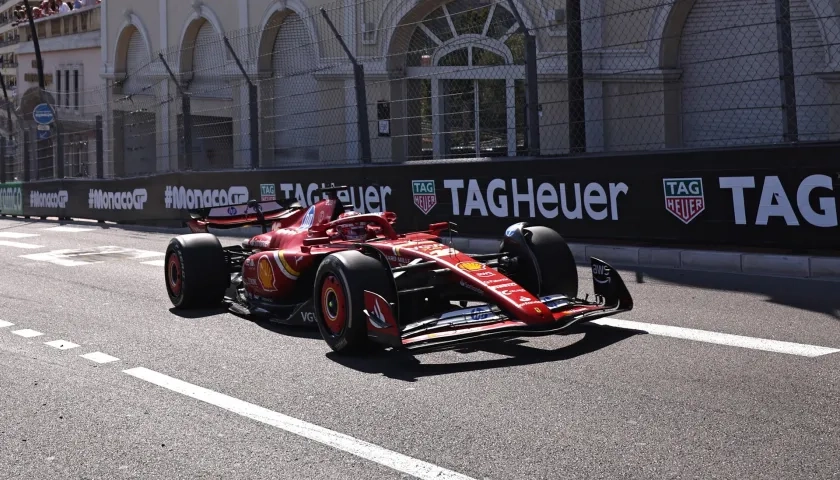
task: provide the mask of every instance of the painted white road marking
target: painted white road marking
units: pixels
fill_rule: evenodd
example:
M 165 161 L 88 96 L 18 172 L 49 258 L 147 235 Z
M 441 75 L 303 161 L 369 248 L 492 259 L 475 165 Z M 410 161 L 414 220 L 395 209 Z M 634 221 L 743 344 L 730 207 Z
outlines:
M 56 341 L 46 342 L 45 345 L 61 350 L 67 350 L 79 347 L 79 345 L 68 341 L 62 340 L 54 340 Z
M 309 439 L 424 480 L 474 480 L 464 475 L 440 467 L 316 425 L 302 421 L 232 397 L 179 380 L 142 367 L 127 370 L 123 373 L 167 389 L 221 408 L 237 414 Z
M 157 260 L 145 262 L 140 262 L 145 265 L 149 265 L 158 267 L 162 267 L 166 264 L 165 263 L 163 259 L 159 259 L 161 260 Z
M 58 232 L 73 233 L 77 233 L 91 231 L 96 230 L 93 228 L 88 228 L 69 226 L 61 226 L 57 227 L 53 227 L 44 229 L 46 231 Z
M 46 262 L 68 267 L 79 266 L 101 263 L 105 260 L 122 260 L 127 259 L 132 260 L 152 258 L 165 255 L 164 253 L 152 251 L 112 246 L 103 246 L 89 249 L 65 249 L 35 254 L 26 255 L 21 257 L 31 260 Z
M 80 355 L 81 357 L 94 362 L 101 364 L 113 362 L 118 361 L 119 359 L 101 352 L 94 352 L 83 355 Z
M 9 322 L 0 320 L 0 328 L 6 328 L 14 325 L 14 323 Z
M 55 251 L 21 256 L 21 258 L 36 261 L 46 262 L 62 266 L 70 267 L 87 265 L 95 263 L 102 263 L 100 262 L 87 262 L 67 259 L 64 255 L 73 252 L 73 250 L 57 250 Z
M 137 259 L 153 258 L 156 257 L 163 256 L 166 254 L 162 252 L 145 251 L 141 250 L 136 250 L 137 254 L 132 258 Z
M 35 234 L 15 232 L 0 232 L 0 238 L 18 239 L 36 237 L 40 236 L 39 234 Z
M 630 321 L 613 318 L 604 318 L 591 321 L 595 324 L 626 329 L 645 331 L 649 334 L 695 341 L 750 349 L 808 357 L 815 357 L 840 352 L 840 349 L 751 337 L 701 330 L 647 323 Z
M 17 330 L 12 332 L 13 334 L 18 335 L 25 338 L 31 338 L 43 335 L 43 333 L 34 330 L 28 329 L 23 329 L 21 330 Z
M 16 242 L 8 241 L 4 241 L 0 240 L 0 246 L 4 246 L 13 248 L 26 249 L 36 249 L 43 248 L 43 246 L 25 243 Z

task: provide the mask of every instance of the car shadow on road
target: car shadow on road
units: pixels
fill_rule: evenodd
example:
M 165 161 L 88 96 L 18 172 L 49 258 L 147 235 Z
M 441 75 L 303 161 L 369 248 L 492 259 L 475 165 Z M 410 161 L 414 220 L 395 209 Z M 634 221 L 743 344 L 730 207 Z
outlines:
M 693 288 L 760 295 L 766 297 L 765 301 L 775 304 L 828 315 L 840 320 L 840 296 L 836 293 L 840 284 L 835 281 L 826 281 L 800 278 L 780 277 L 697 271 L 645 268 L 622 267 L 620 270 L 632 273 L 626 282 L 645 283 L 650 280 Z
M 172 306 L 169 310 L 170 313 L 181 318 L 191 320 L 195 320 L 229 313 L 227 306 L 219 306 L 221 307 L 186 310 L 179 310 Z
M 455 374 L 472 371 L 514 367 L 569 360 L 598 351 L 645 332 L 597 325 L 584 325 L 569 333 L 576 334 L 584 334 L 583 338 L 573 344 L 553 350 L 546 350 L 529 346 L 526 339 L 516 339 L 505 341 L 486 341 L 455 349 L 462 353 L 485 352 L 508 357 L 500 359 L 457 362 L 442 364 L 422 364 L 423 354 L 413 355 L 409 353 L 384 350 L 365 357 L 347 357 L 331 352 L 327 354 L 328 358 L 346 367 L 368 374 L 379 374 L 389 378 L 410 382 L 414 382 L 424 377 Z

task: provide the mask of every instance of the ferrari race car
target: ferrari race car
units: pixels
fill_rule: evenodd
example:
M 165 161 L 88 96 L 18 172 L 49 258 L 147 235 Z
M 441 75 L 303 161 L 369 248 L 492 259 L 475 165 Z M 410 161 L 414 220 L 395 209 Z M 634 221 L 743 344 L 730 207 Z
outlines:
M 562 334 L 574 325 L 633 309 L 633 300 L 619 274 L 605 262 L 591 257 L 594 291 L 594 301 L 578 298 L 578 277 L 574 257 L 564 239 L 552 229 L 520 222 L 507 228 L 497 254 L 468 255 L 445 243 L 447 230 L 450 245 L 455 224 L 446 222 L 429 225 L 429 230 L 400 234 L 393 228 L 397 217 L 393 212 L 361 214 L 341 201 L 338 194 L 347 187 L 331 187 L 317 191 L 322 200 L 306 209 L 294 201 L 260 202 L 190 211 L 190 233 L 171 239 L 165 254 L 165 278 L 167 294 L 176 309 L 207 308 L 227 304 L 230 311 L 241 316 L 291 325 L 316 325 L 325 341 L 336 353 L 363 353 L 370 347 L 383 346 L 415 352 L 437 350 L 488 339 Z M 215 235 L 208 233 L 208 228 L 225 229 L 259 225 L 264 232 L 237 245 L 224 247 Z

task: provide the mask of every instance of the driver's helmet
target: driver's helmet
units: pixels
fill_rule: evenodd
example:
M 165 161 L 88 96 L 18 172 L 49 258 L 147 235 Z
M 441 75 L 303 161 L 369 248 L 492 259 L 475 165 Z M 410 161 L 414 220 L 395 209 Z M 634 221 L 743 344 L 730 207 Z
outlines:
M 355 223 L 348 223 L 336 226 L 336 233 L 341 240 L 350 241 L 362 241 L 366 240 L 368 234 L 367 229 L 367 222 L 357 222 Z M 349 211 L 339 215 L 338 220 L 358 216 L 361 214 L 355 211 Z

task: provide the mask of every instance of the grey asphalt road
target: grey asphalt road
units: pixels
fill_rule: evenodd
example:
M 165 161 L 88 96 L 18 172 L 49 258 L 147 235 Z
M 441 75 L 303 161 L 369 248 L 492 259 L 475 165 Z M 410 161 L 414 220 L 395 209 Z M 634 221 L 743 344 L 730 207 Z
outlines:
M 840 373 L 840 352 L 808 357 L 714 342 L 715 335 L 702 332 L 693 340 L 618 328 L 588 327 L 573 335 L 484 344 L 471 349 L 407 357 L 384 353 L 373 358 L 349 360 L 334 356 L 315 331 L 255 323 L 218 310 L 190 315 L 172 313 L 164 288 L 162 266 L 144 263 L 159 260 L 172 234 L 140 232 L 89 225 L 85 231 L 52 230 L 58 223 L 0 220 L 0 321 L 14 324 L 0 329 L 0 471 L 12 478 L 412 478 L 398 470 L 243 415 L 242 407 L 227 409 L 123 373 L 138 366 L 338 433 L 388 450 L 382 458 L 401 455 L 476 479 L 573 478 L 840 478 Z M 636 301 L 636 309 L 619 317 L 625 320 L 695 330 L 840 349 L 839 283 L 676 271 L 621 271 Z M 62 260 L 97 262 L 70 266 L 50 263 L 48 252 L 71 249 L 94 254 L 104 247 L 120 247 L 105 255 L 76 256 Z M 101 365 L 81 356 L 98 351 L 118 359 Z M 64 351 L 44 344 L 56 340 L 74 342 L 77 347 Z M 591 275 L 580 268 L 582 286 L 591 292 Z M 31 329 L 43 335 L 27 338 L 20 329 Z M 235 236 L 221 239 L 227 245 L 242 240 Z

